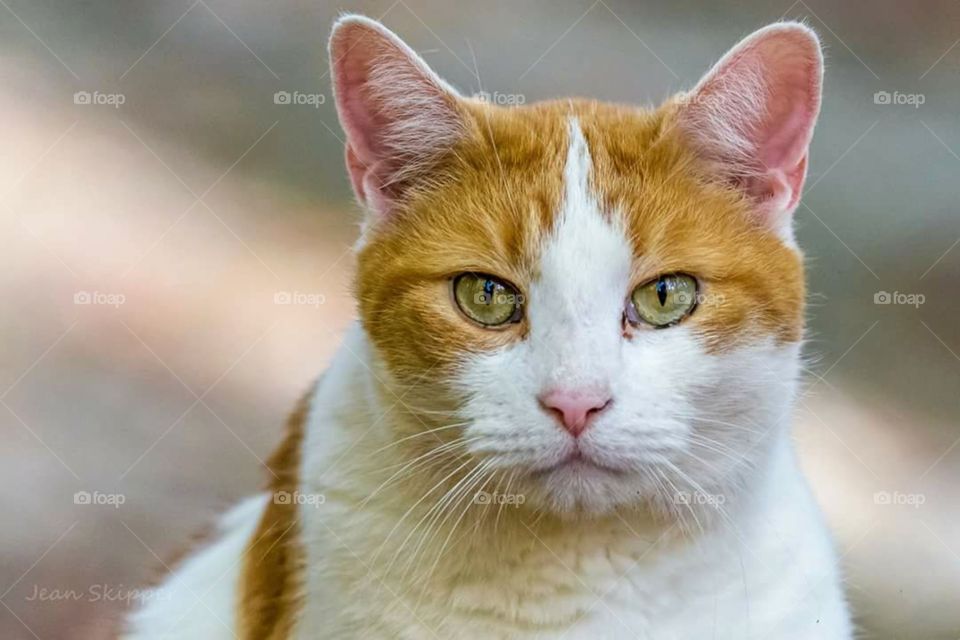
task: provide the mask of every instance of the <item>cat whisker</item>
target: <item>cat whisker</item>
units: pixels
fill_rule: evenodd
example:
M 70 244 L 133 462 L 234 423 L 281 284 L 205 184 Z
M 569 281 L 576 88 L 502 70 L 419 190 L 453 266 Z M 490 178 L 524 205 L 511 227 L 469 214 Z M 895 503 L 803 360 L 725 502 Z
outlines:
M 413 413 L 418 413 L 426 415 L 457 416 L 462 416 L 462 412 L 457 410 L 447 410 L 432 408 L 428 408 L 420 406 L 406 400 L 403 404 L 404 408 Z
M 683 494 L 670 479 L 667 475 L 661 472 L 661 474 L 665 482 L 670 485 L 674 492 L 671 500 L 675 505 L 678 501 L 682 503 L 693 518 L 696 523 L 699 530 L 702 536 L 705 531 L 695 511 L 689 503 L 689 501 L 682 501 L 678 499 Z M 677 467 L 668 460 L 662 461 L 675 471 L 677 471 Z
M 677 474 L 678 478 L 689 485 L 702 496 L 705 498 L 712 495 L 697 482 L 682 470 L 672 463 L 668 463 L 673 472 Z M 714 496 L 714 500 L 710 504 L 711 506 L 722 519 L 727 524 L 731 527 L 731 529 L 741 542 L 743 541 L 739 531 L 724 507 L 721 501 L 716 499 L 719 496 Z
M 699 434 L 692 433 L 687 436 L 691 443 L 702 448 L 706 449 L 733 461 L 737 465 L 743 463 L 747 458 L 741 453 L 718 441 Z
M 427 524 L 427 529 L 421 539 L 411 559 L 416 557 L 426 541 L 431 538 L 436 524 L 441 526 L 449 516 L 449 513 L 445 514 L 451 507 L 455 507 L 463 497 L 467 494 L 477 478 L 482 476 L 484 472 L 489 465 L 489 461 L 481 461 L 453 487 L 448 491 L 434 507 L 435 511 Z
M 406 471 L 409 471 L 408 475 L 412 474 L 413 469 L 417 467 L 419 463 L 469 443 L 469 440 L 459 439 L 440 445 L 413 459 L 405 463 L 403 467 L 387 479 L 361 502 L 357 507 L 362 509 L 378 494 L 387 486 Z
M 474 461 L 468 459 L 438 481 L 405 511 L 404 515 L 398 519 L 394 526 L 387 535 L 374 554 L 371 564 L 374 563 L 389 541 L 409 515 L 435 491 L 451 478 Z M 396 561 L 401 551 L 420 523 L 418 523 L 411 531 L 396 551 L 396 553 L 384 572 L 384 575 L 388 575 L 393 565 Z
M 453 428 L 462 427 L 470 423 L 468 421 L 464 421 L 421 431 L 405 437 L 393 441 L 384 446 L 373 451 L 368 455 L 373 456 L 395 446 L 404 442 L 438 432 Z
M 691 417 L 692 421 L 722 426 L 755 434 L 763 435 L 766 432 L 759 429 L 754 429 L 746 426 L 733 423 L 703 416 L 694 416 L 696 417 Z
M 490 471 L 490 464 L 488 460 L 479 469 L 476 478 L 463 489 L 457 502 L 447 509 L 448 513 L 436 527 L 438 533 L 442 532 L 444 526 L 449 518 L 462 503 L 466 502 L 466 506 L 461 510 L 460 514 L 450 527 L 448 534 L 436 555 L 433 564 L 421 579 L 428 580 L 433 576 L 455 532 L 468 511 L 476 506 L 473 496 L 486 487 L 493 475 Z M 429 543 L 433 545 L 433 540 L 437 534 L 433 534 Z M 419 608 L 420 600 L 418 599 L 415 609 Z M 489 503 L 484 506 L 484 512 L 489 507 Z M 424 592 L 421 592 L 421 599 Z M 429 545 L 425 548 L 429 549 Z

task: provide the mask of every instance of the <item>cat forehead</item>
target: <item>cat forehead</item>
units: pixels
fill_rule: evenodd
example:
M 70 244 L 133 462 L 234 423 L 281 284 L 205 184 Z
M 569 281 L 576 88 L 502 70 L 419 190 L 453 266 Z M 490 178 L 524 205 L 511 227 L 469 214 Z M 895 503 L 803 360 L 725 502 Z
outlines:
M 573 309 L 581 317 L 591 309 L 599 310 L 606 306 L 600 303 L 601 297 L 609 297 L 610 290 L 620 292 L 629 276 L 634 255 L 618 211 L 604 211 L 592 184 L 593 164 L 590 149 L 577 117 L 570 117 L 567 122 L 567 149 L 562 176 L 562 194 L 549 232 L 545 234 L 539 254 L 537 276 L 531 286 L 533 294 L 540 293 L 541 303 L 538 307 L 551 307 L 551 301 L 561 302 L 562 308 Z M 619 306 L 621 297 L 617 294 L 614 306 Z M 558 310 L 551 315 L 559 315 L 562 311 Z
M 649 164 L 658 172 L 658 158 L 644 156 L 657 130 L 657 120 L 650 112 L 583 101 L 558 101 L 509 110 L 471 103 L 474 131 L 437 169 L 429 187 L 414 195 L 408 210 L 399 214 L 394 225 L 385 225 L 381 237 L 387 246 L 397 240 L 407 250 L 418 250 L 403 238 L 415 237 L 423 254 L 434 257 L 422 263 L 426 269 L 435 262 L 494 273 L 525 282 L 539 273 L 547 249 L 561 237 L 560 226 L 569 230 L 561 246 L 573 250 L 577 244 L 588 245 L 585 225 L 597 230 L 602 226 L 607 243 L 616 232 L 620 246 L 642 235 L 643 220 L 623 215 L 624 193 L 639 193 Z

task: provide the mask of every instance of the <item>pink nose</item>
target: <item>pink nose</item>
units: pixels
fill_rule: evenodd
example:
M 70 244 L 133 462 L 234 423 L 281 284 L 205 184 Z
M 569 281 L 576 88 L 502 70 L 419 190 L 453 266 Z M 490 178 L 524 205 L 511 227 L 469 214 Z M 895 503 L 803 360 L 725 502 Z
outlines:
M 566 431 L 576 438 L 584 432 L 592 418 L 608 407 L 612 401 L 608 392 L 594 390 L 572 389 L 554 389 L 539 396 L 539 400 L 542 406 L 556 417 Z

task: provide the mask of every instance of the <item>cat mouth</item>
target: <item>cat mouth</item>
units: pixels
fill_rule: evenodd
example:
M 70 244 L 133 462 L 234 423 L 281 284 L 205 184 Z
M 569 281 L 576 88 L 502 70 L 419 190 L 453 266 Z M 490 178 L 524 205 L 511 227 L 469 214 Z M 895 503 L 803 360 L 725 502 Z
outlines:
M 574 450 L 559 461 L 544 468 L 537 469 L 532 473 L 536 476 L 542 476 L 561 471 L 568 471 L 588 473 L 594 473 L 599 472 L 603 473 L 621 475 L 622 471 L 618 469 L 607 466 L 599 462 L 587 455 L 579 448 L 575 448 Z

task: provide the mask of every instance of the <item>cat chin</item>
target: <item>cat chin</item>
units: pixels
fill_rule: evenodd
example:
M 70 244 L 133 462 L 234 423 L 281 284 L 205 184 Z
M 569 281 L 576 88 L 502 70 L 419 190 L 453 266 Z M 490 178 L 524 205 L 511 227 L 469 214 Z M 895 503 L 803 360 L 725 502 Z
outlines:
M 527 499 L 530 506 L 564 516 L 602 516 L 622 507 L 635 507 L 647 502 L 641 477 L 633 472 L 612 470 L 583 462 L 572 462 L 538 472 L 531 479 L 532 488 L 528 493 Z

